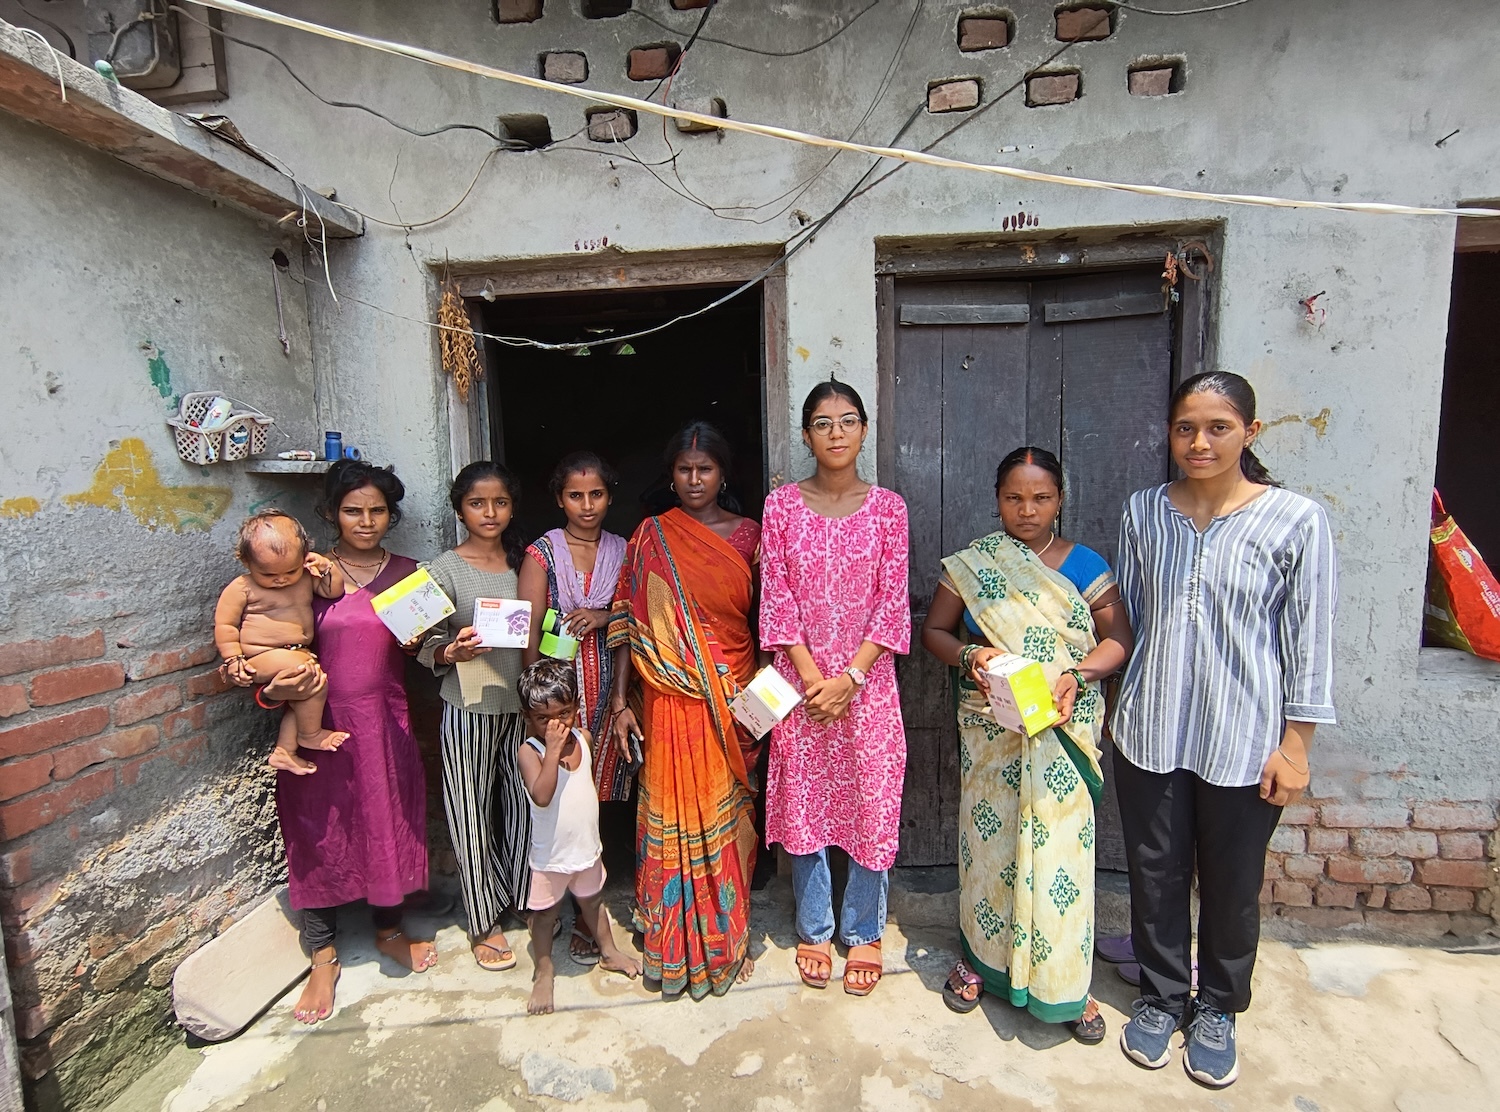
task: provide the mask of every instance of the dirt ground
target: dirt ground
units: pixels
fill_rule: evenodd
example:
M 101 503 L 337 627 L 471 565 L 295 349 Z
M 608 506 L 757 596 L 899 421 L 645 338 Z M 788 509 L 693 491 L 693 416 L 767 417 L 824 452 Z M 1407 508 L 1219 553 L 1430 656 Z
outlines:
M 408 921 L 415 933 L 435 930 L 441 959 L 433 972 L 406 976 L 372 949 L 368 923 L 352 915 L 340 941 L 344 967 L 335 1015 L 316 1029 L 304 1029 L 289 1015 L 296 988 L 240 1036 L 219 1046 L 177 1049 L 113 1105 L 113 1112 L 202 1112 L 215 1109 L 389 1112 L 430 1109 L 493 1112 L 574 1105 L 606 1110 L 712 1109 L 787 1112 L 795 1110 L 1062 1109 L 1336 1112 L 1493 1112 L 1500 1099 L 1500 955 L 1337 942 L 1298 948 L 1270 940 L 1263 942 L 1253 1008 L 1240 1021 L 1241 1081 L 1223 1092 L 1204 1090 L 1183 1073 L 1180 1052 L 1163 1071 L 1143 1071 L 1122 1057 L 1116 1039 L 1135 992 L 1104 962 L 1095 967 L 1095 990 L 1111 1027 L 1105 1044 L 1090 1048 L 992 998 L 967 1017 L 948 1012 L 938 992 L 956 953 L 956 895 L 930 876 L 915 872 L 893 886 L 884 980 L 867 999 L 802 987 L 794 971 L 790 884 L 774 880 L 754 904 L 756 973 L 721 999 L 664 1001 L 621 976 L 572 964 L 559 939 L 558 1013 L 533 1019 L 524 1014 L 532 967 L 521 930 L 510 932 L 521 963 L 506 974 L 478 970 L 454 921 Z M 1123 933 L 1123 897 L 1104 890 L 1099 901 L 1099 933 Z M 609 901 L 618 922 L 626 913 L 627 892 Z

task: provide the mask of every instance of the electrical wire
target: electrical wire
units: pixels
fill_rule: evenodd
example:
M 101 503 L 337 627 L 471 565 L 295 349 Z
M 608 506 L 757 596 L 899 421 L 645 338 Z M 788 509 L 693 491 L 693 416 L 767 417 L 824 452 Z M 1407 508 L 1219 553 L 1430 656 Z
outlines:
M 202 5 L 437 66 L 593 102 L 701 124 L 715 129 L 736 131 L 805 145 L 858 152 L 879 157 L 1030 182 L 1127 193 L 1144 196 L 1243 206 L 1346 212 L 1379 215 L 1500 218 L 1500 209 L 1406 205 L 1385 202 L 1327 201 L 1244 194 L 1217 193 L 1044 172 L 1003 165 L 971 162 L 923 152 L 844 141 L 779 126 L 707 115 L 579 85 L 563 85 L 406 44 L 336 29 L 233 0 L 200 0 Z
M 1158 16 L 1180 16 L 1209 13 L 1226 10 L 1247 4 L 1251 0 L 1230 0 L 1215 5 L 1184 9 L 1168 10 L 1147 8 L 1124 0 L 1103 0 L 1113 7 Z
M 26 15 L 49 28 L 59 35 L 66 45 L 69 57 L 76 61 L 78 57 L 75 44 L 67 32 L 58 24 L 28 8 L 24 0 L 13 0 L 16 4 Z
M 753 47 L 703 35 L 701 40 L 720 46 L 766 57 L 783 58 L 796 57 L 810 53 L 835 40 L 851 28 L 859 19 L 879 5 L 884 0 L 874 0 L 854 15 L 849 20 L 823 39 L 804 47 L 788 51 L 778 51 Z M 629 12 L 668 32 L 681 35 L 685 32 L 632 7 Z

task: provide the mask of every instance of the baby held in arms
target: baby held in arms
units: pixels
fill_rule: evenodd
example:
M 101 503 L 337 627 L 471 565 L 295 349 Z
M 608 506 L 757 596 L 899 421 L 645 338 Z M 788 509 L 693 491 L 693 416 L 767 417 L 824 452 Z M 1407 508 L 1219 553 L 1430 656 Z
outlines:
M 313 594 L 336 600 L 344 595 L 343 575 L 333 562 L 311 551 L 308 537 L 298 521 L 280 510 L 267 510 L 248 518 L 241 527 L 236 554 L 247 571 L 224 588 L 214 612 L 214 638 L 230 679 L 262 687 L 279 673 L 315 659 L 309 648 L 314 633 Z M 282 730 L 269 760 L 271 767 L 300 774 L 312 773 L 317 767 L 297 753 L 297 748 L 335 750 L 349 734 L 324 729 L 322 723 L 327 689 L 289 703 L 296 731 Z

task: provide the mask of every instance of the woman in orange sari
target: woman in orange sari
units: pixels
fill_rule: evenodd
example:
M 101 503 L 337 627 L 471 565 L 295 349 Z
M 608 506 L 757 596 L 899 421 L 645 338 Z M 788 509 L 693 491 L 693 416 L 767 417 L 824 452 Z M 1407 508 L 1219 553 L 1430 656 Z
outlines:
M 608 646 L 617 651 L 612 705 L 615 741 L 628 761 L 633 739 L 640 743 L 644 764 L 639 774 L 636 887 L 638 928 L 643 933 L 646 977 L 660 982 L 664 996 L 722 994 L 754 968 L 747 952 L 750 881 L 756 847 L 752 779 L 758 747 L 730 713 L 729 702 L 754 675 L 756 656 L 750 630 L 760 526 L 721 505 L 731 462 L 728 444 L 715 428 L 697 421 L 685 427 L 668 446 L 666 462 L 680 506 L 642 522 L 629 543 L 608 636 Z M 633 673 L 642 680 L 633 693 L 629 685 Z

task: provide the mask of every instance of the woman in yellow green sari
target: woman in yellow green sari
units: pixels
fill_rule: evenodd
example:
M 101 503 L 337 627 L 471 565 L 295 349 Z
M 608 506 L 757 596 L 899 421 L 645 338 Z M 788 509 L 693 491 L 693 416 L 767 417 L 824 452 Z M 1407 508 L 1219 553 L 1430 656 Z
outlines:
M 1057 457 L 1041 448 L 1021 448 L 1001 461 L 995 481 L 1001 529 L 947 558 L 921 634 L 924 647 L 957 671 L 961 785 L 959 817 L 961 955 L 942 992 L 953 1011 L 971 1012 L 986 990 L 1048 1022 L 1069 1024 L 1077 1040 L 1092 1044 L 1104 1039 L 1105 1022 L 1090 994 L 1093 948 L 1095 809 L 1103 784 L 1099 761 L 1104 705 L 1098 682 L 1123 667 L 1133 641 L 1114 577 L 1100 555 L 1053 532 L 1062 501 L 1063 475 Z M 990 709 L 983 674 L 991 659 L 1007 651 L 1041 663 L 1062 720 L 1030 738 L 999 725 Z

